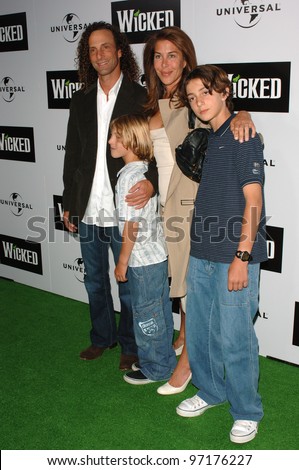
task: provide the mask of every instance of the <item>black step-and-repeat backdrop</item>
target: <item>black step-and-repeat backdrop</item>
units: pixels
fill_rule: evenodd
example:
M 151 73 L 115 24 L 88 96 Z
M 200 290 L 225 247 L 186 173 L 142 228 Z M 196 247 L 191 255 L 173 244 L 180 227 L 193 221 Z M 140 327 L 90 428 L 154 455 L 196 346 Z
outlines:
M 247 0 L 166 0 L 136 1 L 59 0 L 33 2 L 29 0 L 2 0 L 0 19 L 0 207 L 0 276 L 41 289 L 86 302 L 87 298 L 83 283 L 84 269 L 77 237 L 65 231 L 62 222 L 62 174 L 68 110 L 71 97 L 79 87 L 74 61 L 76 48 L 82 32 L 90 22 L 102 20 L 118 24 L 127 35 L 141 64 L 144 38 L 150 32 L 168 25 L 178 25 L 189 34 L 196 47 L 198 62 L 219 64 L 227 71 L 233 83 L 236 108 L 250 111 L 258 129 L 263 134 L 265 143 L 265 157 L 268 252 L 269 260 L 262 265 L 260 307 L 256 328 L 260 343 L 260 353 L 299 365 L 299 255 L 298 251 L 299 227 L 299 164 L 297 146 L 299 131 L 299 59 L 297 49 L 299 41 L 299 3 L 294 0 L 271 1 Z M 113 291 L 117 308 L 116 286 L 113 282 Z

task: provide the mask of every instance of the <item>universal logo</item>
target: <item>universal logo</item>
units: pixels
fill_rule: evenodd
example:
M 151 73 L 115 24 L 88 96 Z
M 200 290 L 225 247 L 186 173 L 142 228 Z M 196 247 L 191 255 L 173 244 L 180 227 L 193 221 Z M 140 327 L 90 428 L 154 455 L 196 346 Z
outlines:
M 67 42 L 72 43 L 76 42 L 83 31 L 89 25 L 86 23 L 82 23 L 79 17 L 74 13 L 67 13 L 63 18 L 60 25 L 55 25 L 50 27 L 51 33 L 61 33 L 63 37 Z
M 275 168 L 276 166 L 276 161 L 270 158 L 264 158 L 264 167 L 271 168 Z
M 65 144 L 57 144 L 56 147 L 57 151 L 61 152 L 65 152 Z
M 41 250 L 41 244 L 34 242 L 29 242 L 26 240 L 21 239 L 4 235 L 0 235 L 0 260 L 2 264 L 15 268 L 31 272 L 36 274 L 43 275 L 42 263 Z
M 85 270 L 84 265 L 83 258 L 76 258 L 71 264 L 64 262 L 63 263 L 63 268 L 68 271 L 72 272 L 77 280 L 82 283 L 84 282 Z
M 268 260 L 262 263 L 261 264 L 261 269 L 278 273 L 282 272 L 283 245 L 284 229 L 280 227 L 267 226 L 266 229 L 267 236 L 267 240 Z
M 117 25 L 122 32 L 126 33 L 130 43 L 135 44 L 144 43 L 149 34 L 164 27 L 176 25 L 180 27 L 180 0 L 152 0 L 149 2 L 145 2 L 141 0 L 130 0 L 126 1 L 111 2 L 111 12 L 112 24 Z
M 281 6 L 279 2 L 266 2 L 262 0 L 235 0 L 232 2 L 230 2 L 230 6 L 225 6 L 221 8 L 217 8 L 216 13 L 217 16 L 232 16 L 235 22 L 239 27 L 244 28 L 251 28 L 257 25 L 261 19 L 264 14 L 272 14 L 281 11 Z
M 16 94 L 25 92 L 25 90 L 23 86 L 16 85 L 14 81 L 11 77 L 7 76 L 1 80 L 0 87 L 0 89 L 1 95 L 4 101 L 8 102 L 12 102 L 15 98 Z
M 247 63 L 225 64 L 217 64 L 226 71 L 232 83 L 234 98 L 234 104 L 235 110 L 241 110 L 268 112 L 289 112 L 290 76 L 291 62 L 270 62 L 268 63 Z
M 0 16 L 0 52 L 18 51 L 23 50 L 28 50 L 28 40 L 27 31 L 26 12 L 20 13 L 5 15 Z
M 50 71 L 46 73 L 47 79 L 48 106 L 49 109 L 69 109 L 70 103 L 73 93 L 77 91 L 81 88 L 81 84 L 78 80 L 78 76 L 77 71 L 73 70 L 69 70 L 65 71 Z
M 22 197 L 19 193 L 15 192 L 13 192 L 9 197 L 8 199 L 0 199 L 0 204 L 9 208 L 13 215 L 17 216 L 18 217 L 23 215 L 25 210 L 33 210 L 33 208 L 31 204 L 27 202 L 24 202 Z
M 35 162 L 35 152 L 34 145 L 33 128 L 25 127 L 18 127 L 0 126 L 0 159 L 4 159 L 9 160 L 18 161 Z

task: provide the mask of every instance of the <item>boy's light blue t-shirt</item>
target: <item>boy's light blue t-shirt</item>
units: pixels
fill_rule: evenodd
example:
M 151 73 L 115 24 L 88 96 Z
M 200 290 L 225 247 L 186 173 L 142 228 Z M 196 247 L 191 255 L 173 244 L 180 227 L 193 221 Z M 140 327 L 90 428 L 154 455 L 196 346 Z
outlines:
M 158 210 L 157 196 L 152 197 L 143 209 L 136 209 L 126 203 L 125 198 L 132 186 L 136 184 L 139 180 L 145 179 L 144 175 L 148 170 L 148 166 L 147 162 L 141 161 L 137 161 L 126 164 L 118 173 L 118 179 L 116 187 L 116 208 L 118 225 L 121 235 L 123 232 L 125 221 L 139 221 L 139 227 L 138 234 L 129 262 L 129 266 L 134 267 L 144 266 L 159 263 L 167 259 L 167 250 L 163 230 L 162 221 L 159 215 Z

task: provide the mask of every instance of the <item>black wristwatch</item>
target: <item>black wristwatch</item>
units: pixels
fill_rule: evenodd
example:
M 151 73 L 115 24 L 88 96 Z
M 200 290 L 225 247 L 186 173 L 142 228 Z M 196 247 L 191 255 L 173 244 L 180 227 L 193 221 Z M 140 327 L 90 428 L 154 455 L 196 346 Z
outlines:
M 253 259 L 251 255 L 248 251 L 242 251 L 238 250 L 237 252 L 236 250 L 235 256 L 240 259 L 244 262 L 249 262 Z

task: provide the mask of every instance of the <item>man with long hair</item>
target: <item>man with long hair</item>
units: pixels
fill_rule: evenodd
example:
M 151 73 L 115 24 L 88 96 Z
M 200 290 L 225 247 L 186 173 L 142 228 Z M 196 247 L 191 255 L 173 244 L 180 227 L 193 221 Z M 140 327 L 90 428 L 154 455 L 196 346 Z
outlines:
M 101 356 L 106 349 L 111 349 L 119 342 L 121 347 L 120 370 L 126 370 L 138 359 L 134 336 L 130 295 L 128 283 L 119 283 L 119 295 L 121 308 L 119 325 L 117 329 L 110 283 L 109 270 L 109 246 L 117 263 L 121 245 L 121 240 L 115 216 L 114 193 L 118 172 L 124 164 L 122 159 L 113 159 L 107 142 L 109 138 L 109 125 L 111 120 L 124 114 L 141 113 L 147 96 L 146 91 L 137 81 L 139 77 L 139 68 L 126 36 L 111 24 L 102 21 L 90 24 L 82 34 L 78 47 L 76 60 L 79 79 L 83 87 L 73 95 L 68 123 L 63 177 L 64 183 L 63 201 L 65 225 L 70 232 L 79 232 L 81 249 L 85 270 L 85 286 L 88 294 L 92 329 L 90 333 L 91 345 L 79 354 L 82 360 L 92 360 Z M 144 180 L 133 186 L 134 194 L 130 202 L 138 208 L 144 206 L 157 188 L 157 172 L 155 164 L 151 164 Z

